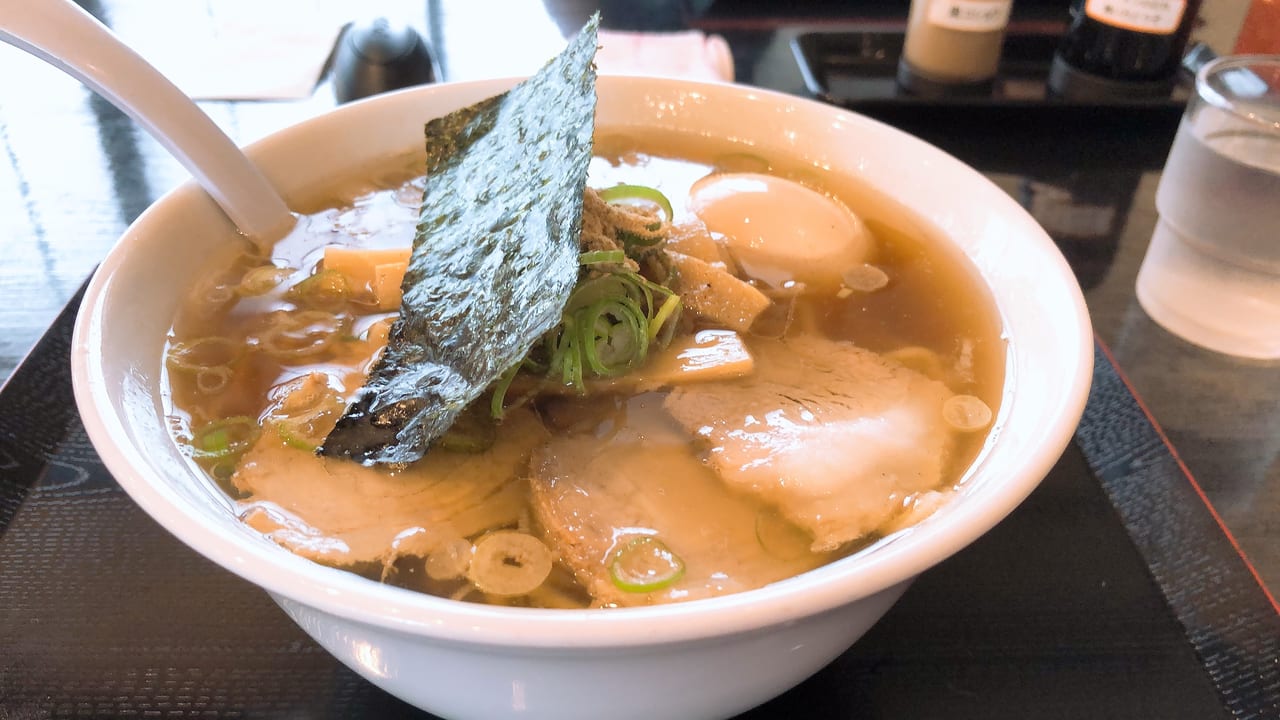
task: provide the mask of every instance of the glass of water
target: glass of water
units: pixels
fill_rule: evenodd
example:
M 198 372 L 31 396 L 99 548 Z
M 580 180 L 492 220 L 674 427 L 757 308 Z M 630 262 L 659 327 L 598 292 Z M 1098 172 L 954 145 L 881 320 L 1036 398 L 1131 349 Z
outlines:
M 1192 343 L 1226 354 L 1259 359 L 1280 359 L 1280 55 L 1221 57 L 1203 66 L 1196 77 L 1196 90 L 1185 111 L 1158 186 L 1156 200 L 1159 219 L 1137 279 L 1137 297 L 1144 310 L 1161 326 Z

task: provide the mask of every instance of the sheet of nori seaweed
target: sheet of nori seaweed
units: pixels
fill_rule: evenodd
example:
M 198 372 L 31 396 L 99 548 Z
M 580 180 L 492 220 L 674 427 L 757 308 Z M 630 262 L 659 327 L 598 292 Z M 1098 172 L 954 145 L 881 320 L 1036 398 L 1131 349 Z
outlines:
M 392 328 L 389 341 L 366 384 L 319 449 L 321 454 L 371 463 L 406 463 L 421 459 L 432 441 L 448 430 L 458 414 L 506 370 L 524 358 L 534 342 L 560 321 L 564 304 L 577 279 L 583 196 L 591 154 L 596 96 L 594 65 L 597 20 L 593 18 L 561 55 L 512 91 L 427 123 L 427 178 L 422 210 L 403 289 L 402 313 Z

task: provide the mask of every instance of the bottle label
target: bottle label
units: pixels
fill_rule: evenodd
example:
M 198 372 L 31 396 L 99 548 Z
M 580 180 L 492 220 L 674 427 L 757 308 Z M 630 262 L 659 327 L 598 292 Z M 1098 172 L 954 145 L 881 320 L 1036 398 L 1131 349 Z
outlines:
M 1088 16 L 1101 23 L 1123 29 L 1145 33 L 1165 35 L 1173 33 L 1178 27 L 1183 17 L 1187 4 L 1186 0 L 1086 0 L 1085 11 Z
M 934 0 L 929 4 L 928 19 L 930 24 L 945 28 L 963 31 L 978 32 L 1001 30 L 1008 24 L 1013 0 Z

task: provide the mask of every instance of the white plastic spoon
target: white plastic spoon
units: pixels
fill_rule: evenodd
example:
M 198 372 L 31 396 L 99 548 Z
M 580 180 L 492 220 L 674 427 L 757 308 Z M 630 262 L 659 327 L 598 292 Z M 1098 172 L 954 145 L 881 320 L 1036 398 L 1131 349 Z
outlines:
M 69 0 L 25 0 L 7 3 L 0 11 L 0 39 L 44 60 L 75 77 L 143 126 L 190 171 L 242 233 L 260 244 L 267 244 L 287 234 L 296 220 L 276 190 L 244 154 L 191 99 L 93 17 Z

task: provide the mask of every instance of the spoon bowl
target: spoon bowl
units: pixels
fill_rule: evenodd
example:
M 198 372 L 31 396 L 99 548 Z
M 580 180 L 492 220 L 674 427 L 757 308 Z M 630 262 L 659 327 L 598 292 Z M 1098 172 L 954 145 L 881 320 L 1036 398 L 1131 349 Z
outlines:
M 18 9 L 0 14 L 0 39 L 49 63 L 84 83 L 150 132 L 194 177 L 243 234 L 265 248 L 292 230 L 296 220 L 276 189 L 218 126 L 187 95 L 91 15 L 69 0 L 28 0 Z

